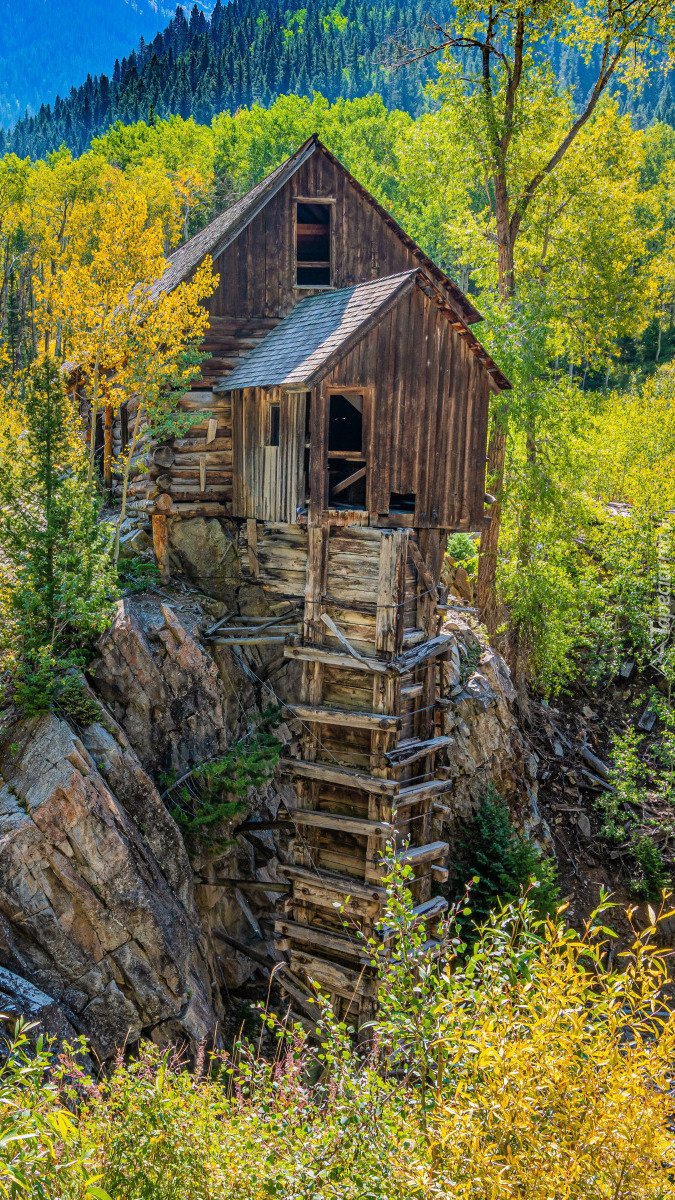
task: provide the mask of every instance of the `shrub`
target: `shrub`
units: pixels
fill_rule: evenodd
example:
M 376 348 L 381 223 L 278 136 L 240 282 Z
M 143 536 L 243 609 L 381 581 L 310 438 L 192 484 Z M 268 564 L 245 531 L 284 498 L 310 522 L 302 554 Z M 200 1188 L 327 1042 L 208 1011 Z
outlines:
M 659 899 L 668 882 L 668 877 L 665 864 L 657 847 L 648 835 L 643 835 L 635 840 L 632 845 L 632 854 L 639 872 L 638 876 L 631 880 L 631 894 L 637 899 L 649 901 L 655 901 Z
M 82 1139 L 77 1119 L 67 1105 L 65 1093 L 60 1086 L 62 1075 L 54 1066 L 52 1054 L 41 1035 L 33 1045 L 27 1036 L 36 1026 L 19 1021 L 14 1027 L 13 1034 L 0 1036 L 0 1200 L 19 1200 L 23 1197 L 39 1200 L 109 1200 L 107 1193 L 97 1185 L 98 1176 L 93 1163 L 95 1147 Z
M 492 915 L 468 956 L 452 915 L 445 932 L 449 952 L 441 962 L 424 952 L 425 931 L 415 924 L 405 868 L 393 869 L 385 924 L 393 941 L 391 957 L 382 961 L 377 939 L 365 947 L 380 966 L 379 1012 L 367 1054 L 353 1044 L 345 1027 L 324 1004 L 319 1049 L 312 1049 L 298 1028 L 289 1031 L 271 1016 L 266 1018 L 279 1037 L 278 1052 L 267 1061 L 243 1040 L 189 1072 L 176 1053 L 142 1041 L 134 1061 L 118 1064 L 95 1085 L 78 1076 L 76 1067 L 47 1075 L 44 1055 L 38 1069 L 16 1070 L 4 1079 L 4 1107 L 33 1139 L 18 1145 L 0 1139 L 0 1165 L 14 1164 L 21 1153 L 30 1160 L 31 1196 L 65 1200 L 85 1197 L 85 1172 L 100 1171 L 99 1187 L 117 1200 L 396 1200 L 513 1200 L 663 1200 L 672 1194 L 675 1099 L 671 1089 L 675 1018 L 664 999 L 668 987 L 665 953 L 655 949 L 659 918 L 634 935 L 618 970 L 608 954 L 604 899 L 581 933 L 566 928 L 560 916 L 540 920 L 526 897 Z M 55 1173 L 54 1131 L 62 1119 L 60 1173 Z
M 117 572 L 120 588 L 124 594 L 132 594 L 143 591 L 151 587 L 159 585 L 161 581 L 161 574 L 155 562 L 149 559 L 144 558 L 138 555 L 132 557 L 119 559 L 117 565 Z
M 178 825 L 188 834 L 202 836 L 220 822 L 230 820 L 245 807 L 244 799 L 251 791 L 261 787 L 271 778 L 281 753 L 281 744 L 266 727 L 279 711 L 275 709 L 265 715 L 259 727 L 220 758 L 195 769 L 183 785 L 169 788 L 169 808 Z
M 449 537 L 447 544 L 447 554 L 451 556 L 456 562 L 466 566 L 468 570 L 473 570 L 477 561 L 477 548 L 476 544 L 470 536 L 463 532 L 456 532 Z
M 68 675 L 59 686 L 56 695 L 56 703 L 77 724 L 85 727 L 101 720 L 101 710 L 99 705 L 88 693 L 81 679 L 76 675 Z

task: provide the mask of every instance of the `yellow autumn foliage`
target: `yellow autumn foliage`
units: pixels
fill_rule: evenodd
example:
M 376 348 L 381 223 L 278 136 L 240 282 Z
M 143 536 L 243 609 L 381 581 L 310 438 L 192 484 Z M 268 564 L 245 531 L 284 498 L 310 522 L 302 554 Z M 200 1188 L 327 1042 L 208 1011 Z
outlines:
M 78 1069 L 67 1066 L 57 1095 L 39 1088 L 39 1068 L 24 1069 L 20 1046 L 0 1073 L 0 1098 L 8 1105 L 0 1117 L 0 1158 L 56 1200 L 80 1200 L 87 1193 L 118 1200 L 402 1200 L 669 1200 L 675 1195 L 675 1098 L 672 1093 L 675 1021 L 668 1008 L 664 954 L 656 948 L 659 920 L 652 912 L 622 954 L 609 958 L 602 907 L 579 935 L 558 919 L 537 923 L 526 899 L 491 919 L 470 955 L 452 960 L 441 970 L 426 959 L 400 885 L 386 918 L 397 931 L 397 954 L 383 969 L 380 1012 L 372 1031 L 371 1053 L 363 1055 L 326 1009 L 321 1049 L 308 1045 L 298 1030 L 268 1059 L 241 1039 L 226 1053 L 188 1070 L 173 1051 L 142 1042 L 132 1062 L 118 1064 L 109 1076 L 68 1093 Z M 58 1163 L 49 1158 L 49 1118 L 69 1105 L 77 1120 Z M 12 1118 L 17 1140 L 2 1143 Z M 70 1178 L 58 1165 L 73 1161 Z

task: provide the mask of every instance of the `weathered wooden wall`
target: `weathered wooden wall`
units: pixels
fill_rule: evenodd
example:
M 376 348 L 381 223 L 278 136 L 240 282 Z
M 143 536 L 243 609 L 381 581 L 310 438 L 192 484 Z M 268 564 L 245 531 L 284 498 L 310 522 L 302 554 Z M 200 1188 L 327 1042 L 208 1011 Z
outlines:
M 489 393 L 488 375 L 450 323 L 424 294 L 416 289 L 407 296 L 355 347 L 323 382 L 317 399 L 318 409 L 313 426 L 311 472 L 312 489 L 319 486 L 325 454 L 325 441 L 318 432 L 327 419 L 329 388 L 364 386 L 372 391 L 372 417 L 364 423 L 367 463 L 367 509 L 372 515 L 389 513 L 391 493 L 415 493 L 416 503 L 413 524 L 415 528 L 481 528 L 484 514 L 485 458 Z M 322 498 L 316 497 L 316 503 L 329 506 L 325 486 Z
M 296 204 L 297 198 L 332 199 L 331 238 L 332 287 L 339 288 L 420 267 L 420 261 L 401 241 L 376 211 L 337 167 L 317 151 L 295 174 L 214 263 L 214 269 L 220 273 L 220 284 L 209 303 L 209 311 L 217 317 L 279 318 L 286 316 L 298 302 L 314 289 L 296 286 Z
M 233 405 L 233 516 L 277 522 L 296 522 L 298 505 L 304 505 L 305 491 L 304 475 L 306 402 L 304 393 L 284 394 L 278 389 L 255 389 L 251 388 L 235 394 Z M 279 445 L 269 445 L 269 409 L 271 404 L 278 404 L 280 413 Z

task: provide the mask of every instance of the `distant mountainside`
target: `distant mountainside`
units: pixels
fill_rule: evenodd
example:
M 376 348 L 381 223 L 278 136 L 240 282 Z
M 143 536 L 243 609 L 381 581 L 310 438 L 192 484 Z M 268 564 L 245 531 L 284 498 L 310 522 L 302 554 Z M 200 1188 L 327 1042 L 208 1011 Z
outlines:
M 163 32 L 141 44 L 113 67 L 111 74 L 88 75 L 83 85 L 63 92 L 53 104 L 43 103 L 33 116 L 20 120 L 11 134 L 0 141 L 20 155 L 40 156 L 64 143 L 79 154 L 93 135 L 104 132 L 117 118 L 129 123 L 148 116 L 152 110 L 158 117 L 176 113 L 208 122 L 216 112 L 257 101 L 266 105 L 283 92 L 311 93 L 313 87 L 332 100 L 380 91 L 388 104 L 415 111 L 420 106 L 424 84 L 433 70 L 433 63 L 390 73 L 381 62 L 388 40 L 401 30 L 419 29 L 429 8 L 429 0 L 375 0 L 371 4 L 350 0 L 307 0 L 304 6 L 293 11 L 286 0 L 217 0 L 209 21 L 196 5 L 187 20 L 180 8 Z M 434 13 L 445 15 L 451 10 L 449 0 L 436 0 Z
M 64 143 L 77 155 L 118 119 L 126 123 L 176 114 L 208 123 L 217 112 L 256 102 L 267 105 L 284 93 L 310 94 L 314 88 L 332 101 L 379 91 L 388 105 L 417 113 L 424 104 L 423 89 L 434 68 L 434 57 L 407 69 L 389 70 L 386 65 L 388 47 L 397 36 L 418 34 L 430 10 L 439 21 L 449 17 L 453 0 L 307 0 L 303 8 L 291 9 L 284 0 L 203 0 L 186 16 L 182 5 L 164 28 L 148 40 L 145 32 L 164 19 L 166 0 L 26 0 L 22 16 L 12 16 L 10 43 L 24 37 L 24 48 L 13 57 L 13 72 L 19 77 L 24 60 L 33 65 L 25 74 L 34 90 L 40 68 L 53 87 L 57 67 L 42 66 L 45 56 L 58 63 L 58 79 L 87 76 L 79 87 L 63 87 L 52 102 L 46 81 L 32 115 L 21 118 L 9 133 L 0 129 L 0 150 L 39 158 Z M 666 76 L 656 74 L 642 96 L 628 104 L 637 125 L 645 126 L 655 117 L 675 126 L 675 104 Z M 567 47 L 551 43 L 551 60 L 558 76 L 582 102 L 592 82 L 593 68 Z M 125 29 L 133 27 L 125 46 L 137 44 L 121 61 L 112 57 Z M 93 75 L 108 45 L 109 73 Z M 36 34 L 34 23 L 39 12 L 45 19 Z M 83 39 L 73 39 L 74 30 L 84 33 Z M 0 12 L 9 5 L 8 0 L 0 0 Z
M 141 37 L 152 38 L 173 16 L 175 5 L 171 0 L 20 0 L 0 0 L 0 125 L 10 125 L 28 109 L 36 113 L 42 103 L 53 103 L 57 94 L 68 95 L 73 84 L 85 79 L 87 74 L 110 70 L 116 58 L 128 53 Z M 205 6 L 210 11 L 213 0 Z

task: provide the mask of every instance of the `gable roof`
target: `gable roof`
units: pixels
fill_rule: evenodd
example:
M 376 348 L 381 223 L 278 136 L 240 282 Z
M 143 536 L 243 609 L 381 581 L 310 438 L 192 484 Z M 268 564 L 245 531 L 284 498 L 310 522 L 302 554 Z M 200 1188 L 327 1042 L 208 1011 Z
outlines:
M 310 388 L 318 382 L 380 321 L 393 305 L 416 286 L 420 286 L 465 340 L 490 374 L 492 385 L 497 390 L 507 390 L 512 386 L 465 325 L 460 325 L 442 293 L 434 287 L 420 268 L 343 289 L 318 293 L 303 299 L 265 338 L 247 359 L 216 385 L 215 391 L 230 391 L 251 387 Z
M 326 156 L 345 176 L 360 195 L 378 214 L 448 294 L 449 300 L 466 325 L 482 320 L 482 316 L 461 290 L 422 250 L 394 219 L 319 140 L 314 133 L 297 151 L 245 195 L 172 253 L 163 276 L 155 288 L 155 292 L 170 291 L 193 272 L 207 253 L 215 258 L 227 248 L 273 196 L 282 188 L 299 168 L 317 150 Z

